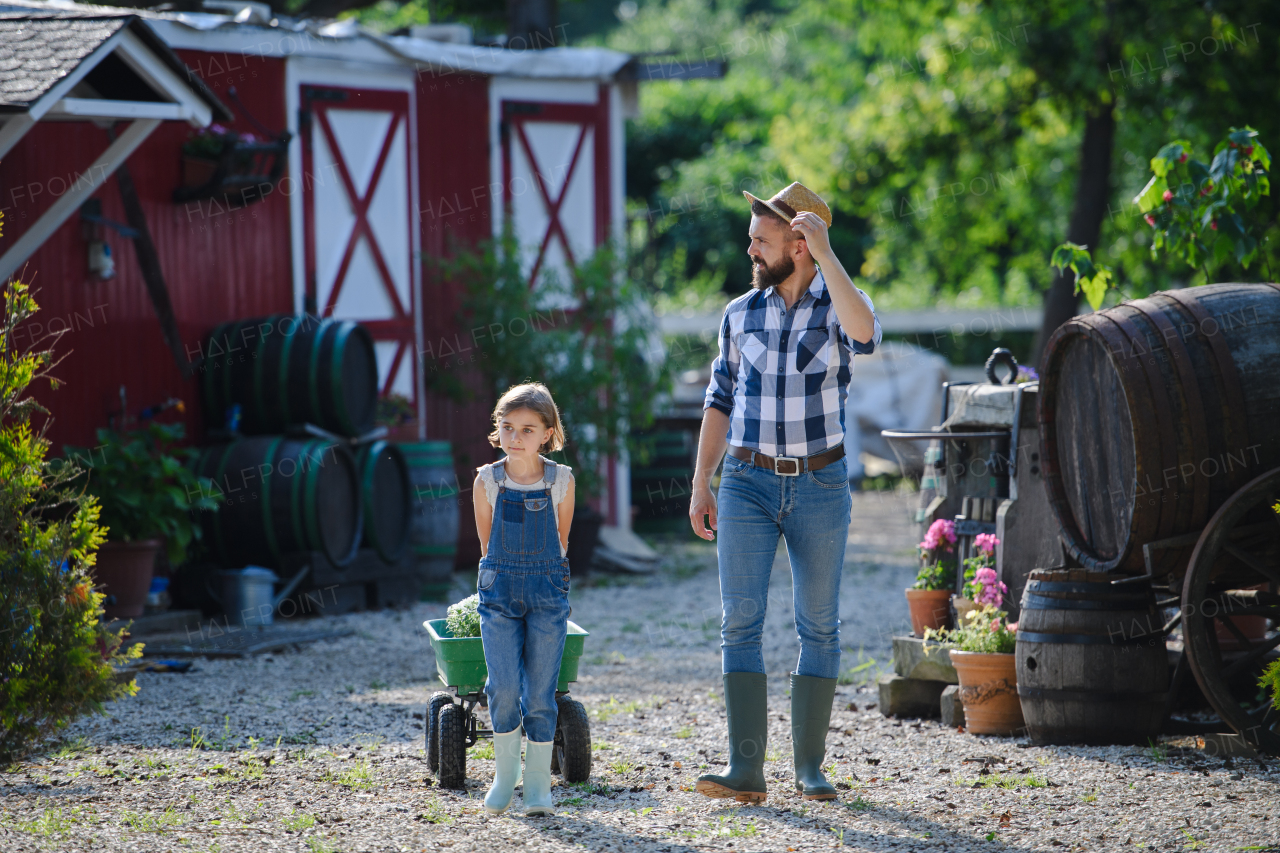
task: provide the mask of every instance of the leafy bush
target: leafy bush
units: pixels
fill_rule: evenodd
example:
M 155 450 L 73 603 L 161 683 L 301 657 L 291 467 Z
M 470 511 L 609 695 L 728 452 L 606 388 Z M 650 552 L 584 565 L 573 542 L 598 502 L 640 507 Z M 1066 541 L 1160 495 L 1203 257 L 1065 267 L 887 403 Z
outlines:
M 1273 707 L 1280 710 L 1280 660 L 1276 660 L 1271 662 L 1265 670 L 1263 675 L 1260 679 L 1261 686 L 1269 689 L 1271 694 Z
M 102 428 L 97 431 L 98 446 L 91 449 L 66 447 L 66 456 L 84 467 L 76 479 L 96 498 L 101 508 L 100 523 L 104 525 L 110 541 L 134 541 L 162 538 L 166 541 L 169 561 L 175 565 L 183 561 L 190 544 L 201 537 L 201 529 L 192 512 L 217 509 L 216 490 L 211 479 L 197 477 L 185 463 L 197 453 L 193 449 L 174 447 L 184 436 L 183 424 L 162 424 L 151 421 L 140 427 L 123 431 Z
M 455 638 L 472 637 L 480 637 L 480 618 L 478 612 L 479 597 L 477 593 L 450 606 L 446 614 L 446 627 L 451 637 Z
M 33 413 L 48 413 L 26 393 L 32 382 L 43 379 L 58 387 L 49 372 L 54 364 L 51 348 L 39 348 L 56 335 L 46 336 L 19 350 L 14 341 L 15 330 L 39 310 L 26 285 L 14 281 L 5 287 L 5 313 L 0 325 L 0 761 L 10 761 L 30 751 L 34 745 L 89 711 L 101 712 L 105 702 L 137 692 L 134 682 L 116 683 L 112 666 L 140 656 L 141 647 L 121 652 L 121 633 L 107 630 L 100 620 L 103 595 L 94 592 L 91 574 L 96 550 L 103 540 L 97 500 L 73 485 L 81 471 L 73 464 L 45 460 L 49 445 L 43 434 L 50 421 L 37 428 L 30 423 Z

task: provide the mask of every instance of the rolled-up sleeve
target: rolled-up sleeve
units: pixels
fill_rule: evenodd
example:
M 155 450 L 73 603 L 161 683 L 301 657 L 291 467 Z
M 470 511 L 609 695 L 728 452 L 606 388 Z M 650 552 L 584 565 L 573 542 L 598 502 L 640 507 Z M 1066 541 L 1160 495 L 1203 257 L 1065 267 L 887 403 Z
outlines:
M 734 389 L 739 369 L 740 355 L 730 333 L 730 321 L 727 309 L 721 323 L 719 338 L 719 353 L 713 362 L 711 377 L 704 400 L 704 410 L 714 408 L 731 416 L 734 403 Z
M 871 354 L 882 341 L 882 330 L 871 299 L 866 293 L 859 288 L 855 288 L 860 296 L 865 300 L 873 315 L 873 321 L 874 325 L 872 339 L 868 342 L 860 342 L 852 339 L 839 324 L 839 320 L 836 320 L 842 342 L 856 354 Z M 836 315 L 832 310 L 832 318 Z

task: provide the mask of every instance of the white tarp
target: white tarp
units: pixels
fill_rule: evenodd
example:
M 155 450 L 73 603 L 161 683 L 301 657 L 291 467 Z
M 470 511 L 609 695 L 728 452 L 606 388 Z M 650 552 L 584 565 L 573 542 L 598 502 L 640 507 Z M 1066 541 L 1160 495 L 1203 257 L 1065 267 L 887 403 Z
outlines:
M 948 380 L 948 362 L 943 356 L 903 342 L 889 341 L 883 343 L 873 354 L 855 356 L 846 409 L 846 431 L 845 444 L 851 479 L 863 476 L 860 454 L 866 452 L 887 460 L 894 460 L 896 455 L 879 432 L 884 429 L 927 431 L 941 421 L 942 383 Z

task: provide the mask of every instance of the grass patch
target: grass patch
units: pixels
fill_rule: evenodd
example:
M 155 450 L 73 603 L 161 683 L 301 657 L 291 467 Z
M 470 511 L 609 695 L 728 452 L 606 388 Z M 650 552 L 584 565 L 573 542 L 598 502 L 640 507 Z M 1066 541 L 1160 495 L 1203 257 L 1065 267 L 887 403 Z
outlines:
M 592 710 L 591 714 L 599 721 L 604 722 L 619 714 L 632 714 L 647 707 L 650 703 L 649 701 L 634 700 L 622 703 L 618 702 L 615 696 L 611 696 L 608 702 Z
M 853 666 L 839 674 L 837 681 L 841 685 L 851 685 L 864 686 L 877 680 L 881 672 L 881 668 L 876 660 L 867 656 L 861 646 L 858 651 L 857 663 Z
M 492 740 L 481 740 L 467 750 L 467 757 L 482 760 L 494 760 L 495 756 L 494 746 Z
M 301 832 L 316 826 L 316 819 L 313 815 L 305 813 L 299 813 L 296 811 L 289 816 L 282 818 L 282 822 L 287 830 L 297 832 Z
M 418 820 L 435 825 L 447 825 L 453 823 L 453 818 L 448 813 L 442 804 L 437 799 L 429 799 L 425 805 L 423 811 L 418 816 Z
M 559 805 L 566 806 L 581 806 L 586 800 L 582 797 L 572 797 L 570 798 L 562 799 Z
M 1168 757 L 1168 751 L 1166 747 L 1153 741 L 1149 740 L 1149 746 L 1146 751 L 1147 757 L 1158 763 L 1164 763 Z
M 311 690 L 296 690 L 289 697 L 290 701 L 295 701 L 303 697 L 312 697 L 315 695 L 315 691 Z
M 753 820 L 743 820 L 730 816 L 721 816 L 712 821 L 708 829 L 697 829 L 683 830 L 680 834 L 691 838 L 704 837 L 727 838 L 752 837 L 758 835 L 758 829 Z
M 326 771 L 321 780 L 351 788 L 362 790 L 372 790 L 376 785 L 373 774 L 366 761 L 361 760 L 335 774 L 332 770 Z
M 873 808 L 873 803 L 869 800 L 858 794 L 853 800 L 847 801 L 844 804 L 847 809 L 856 812 L 863 812 Z
M 609 767 L 615 774 L 624 775 L 634 770 L 636 766 L 635 763 L 627 759 L 619 759 L 609 763 Z
M 337 853 L 338 849 L 331 840 L 321 837 L 313 836 L 306 839 L 307 848 L 312 853 Z
M 680 728 L 674 735 L 677 739 L 687 739 L 693 736 L 694 732 L 693 727 L 686 725 Z
M 73 827 L 80 823 L 79 816 L 82 810 L 79 806 L 65 811 L 61 808 L 48 808 L 39 816 L 29 821 L 6 820 L 0 823 L 8 824 L 19 831 L 48 838 L 65 834 Z
M 170 807 L 158 815 L 125 811 L 121 813 L 122 823 L 137 832 L 162 832 L 181 824 L 181 817 Z
M 587 781 L 586 782 L 574 783 L 571 787 L 586 796 L 598 796 L 611 798 L 617 794 L 621 789 L 607 784 L 597 782 Z
M 602 741 L 592 741 L 592 751 L 608 751 L 614 749 L 613 745 Z
M 1023 788 L 1042 788 L 1047 786 L 1047 780 L 1043 777 L 1028 773 L 1021 774 L 1013 773 L 997 773 L 981 776 L 974 779 L 957 779 L 956 783 L 967 787 L 978 788 L 993 788 L 997 787 L 1012 790 Z
M 64 760 L 69 759 L 89 749 L 91 745 L 87 737 L 80 736 L 74 739 L 61 742 L 54 749 L 47 753 L 48 757 L 57 760 Z

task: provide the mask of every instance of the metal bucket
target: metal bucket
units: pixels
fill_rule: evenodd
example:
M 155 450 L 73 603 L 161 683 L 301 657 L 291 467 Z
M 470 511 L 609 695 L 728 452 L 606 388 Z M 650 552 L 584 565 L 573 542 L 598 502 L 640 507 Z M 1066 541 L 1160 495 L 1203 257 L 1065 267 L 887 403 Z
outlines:
M 229 624 L 248 626 L 267 626 L 272 624 L 275 607 L 277 603 L 273 586 L 279 579 L 274 573 L 263 567 L 249 566 L 239 570 L 225 570 L 218 572 L 220 599 Z

